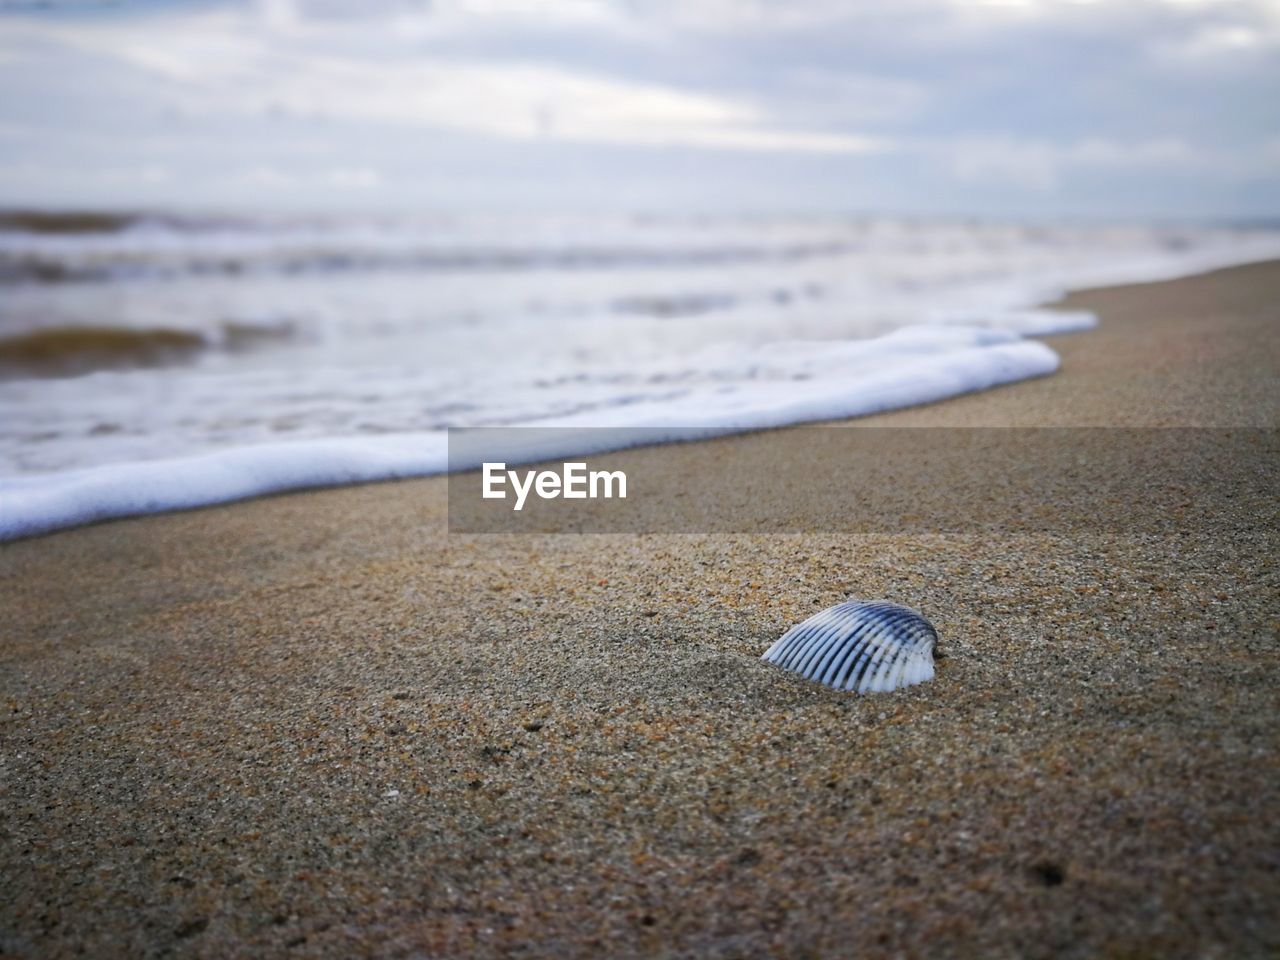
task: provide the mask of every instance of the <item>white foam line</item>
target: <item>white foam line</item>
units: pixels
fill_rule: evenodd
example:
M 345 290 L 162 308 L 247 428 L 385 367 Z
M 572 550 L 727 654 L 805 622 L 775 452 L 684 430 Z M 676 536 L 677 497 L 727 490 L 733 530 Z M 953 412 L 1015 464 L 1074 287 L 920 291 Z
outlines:
M 695 391 L 677 403 L 645 404 L 523 425 L 559 429 L 530 431 L 527 442 L 514 449 L 510 441 L 519 431 L 502 431 L 504 450 L 469 449 L 467 462 L 454 462 L 454 469 L 476 468 L 485 460 L 502 460 L 511 464 L 589 455 L 658 441 L 710 437 L 813 421 L 843 419 L 923 403 L 1055 371 L 1059 358 L 1046 345 L 1001 332 L 972 328 L 923 326 L 903 329 L 883 337 L 851 343 L 789 345 L 799 359 L 822 360 L 816 379 L 771 383 L 728 392 L 710 388 Z M 449 470 L 447 433 L 436 431 L 369 437 L 324 439 L 248 446 L 181 458 L 114 464 L 65 472 L 0 479 L 0 540 L 31 536 L 102 520 L 204 506 L 286 491 L 437 474 Z M 578 427 L 611 427 L 600 431 L 580 431 Z

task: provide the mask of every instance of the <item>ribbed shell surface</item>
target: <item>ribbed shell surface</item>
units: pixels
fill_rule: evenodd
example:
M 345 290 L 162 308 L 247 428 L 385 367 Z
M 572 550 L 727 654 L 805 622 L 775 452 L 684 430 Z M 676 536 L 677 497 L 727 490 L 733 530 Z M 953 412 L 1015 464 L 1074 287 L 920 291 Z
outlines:
M 824 610 L 791 629 L 770 647 L 762 658 L 806 678 L 837 689 L 861 693 L 889 691 L 932 679 L 934 675 L 933 653 L 938 637 L 933 625 L 915 610 L 890 602 L 851 600 Z

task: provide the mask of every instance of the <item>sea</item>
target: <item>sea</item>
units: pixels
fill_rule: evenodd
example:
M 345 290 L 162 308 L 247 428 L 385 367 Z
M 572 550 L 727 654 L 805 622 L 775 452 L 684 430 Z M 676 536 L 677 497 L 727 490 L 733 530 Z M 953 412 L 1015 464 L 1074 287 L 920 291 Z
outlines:
M 1088 329 L 1096 317 L 1042 307 L 1072 289 L 1170 278 L 1280 255 L 1280 229 L 1225 225 L 1027 223 L 858 216 L 821 218 L 446 214 L 307 216 L 12 212 L 0 213 L 0 540 L 107 518 L 210 504 L 277 491 L 437 473 L 450 469 L 445 431 L 455 427 L 518 426 L 616 428 L 615 438 L 634 428 L 719 434 L 863 415 L 1054 373 L 1059 358 L 1040 337 Z

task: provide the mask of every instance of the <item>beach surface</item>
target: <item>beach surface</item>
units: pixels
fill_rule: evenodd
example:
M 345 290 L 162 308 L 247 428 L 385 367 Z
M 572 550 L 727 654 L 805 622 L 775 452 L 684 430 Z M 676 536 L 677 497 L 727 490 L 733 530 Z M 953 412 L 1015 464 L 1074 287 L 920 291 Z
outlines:
M 0 546 L 0 953 L 15 956 L 661 956 L 1262 957 L 1280 952 L 1280 759 L 1277 532 L 1275 506 L 1216 504 L 1209 521 L 1190 503 L 1174 529 L 1144 534 L 1097 524 L 1088 488 L 1060 504 L 1080 521 L 1061 533 L 492 536 L 448 535 L 444 477 L 307 493 L 93 526 Z M 1070 296 L 1062 306 L 1098 312 L 1100 328 L 1051 340 L 1063 361 L 1057 375 L 857 422 L 877 426 L 1276 427 L 1280 410 L 1280 262 Z M 943 638 L 935 681 L 892 694 L 857 697 L 807 683 L 758 659 L 790 625 L 849 596 L 892 599 L 926 612 Z M 785 458 L 790 430 L 701 444 Z M 648 450 L 600 458 L 611 465 L 674 454 Z

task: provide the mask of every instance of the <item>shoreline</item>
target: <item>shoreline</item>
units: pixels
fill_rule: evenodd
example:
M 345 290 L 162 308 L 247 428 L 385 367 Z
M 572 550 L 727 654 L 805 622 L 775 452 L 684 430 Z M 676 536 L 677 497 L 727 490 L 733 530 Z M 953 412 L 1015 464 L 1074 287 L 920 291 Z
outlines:
M 121 955 L 504 956 L 522 947 L 535 956 L 841 954 L 854 943 L 865 956 L 1262 956 L 1280 950 L 1277 865 L 1268 811 L 1278 806 L 1275 624 L 1280 615 L 1274 515 L 1224 494 L 1210 523 L 1191 505 L 1168 533 L 1127 534 L 1095 523 L 1090 491 L 1076 488 L 1061 507 L 1081 519 L 1071 534 L 707 534 L 484 537 L 447 534 L 446 477 L 294 493 L 80 528 L 0 546 L 0 581 L 7 587 L 0 658 L 5 775 L 0 792 L 0 951 L 19 956 Z M 1099 312 L 1099 328 L 1052 341 L 1063 363 L 1058 374 L 855 421 L 864 426 L 1268 426 L 1278 423 L 1280 262 L 1069 295 L 1061 305 Z M 887 598 L 921 610 L 938 626 L 944 653 L 933 681 L 888 695 L 853 697 L 807 683 L 758 659 L 787 627 L 848 596 Z M 729 446 L 764 463 L 789 454 L 794 429 L 691 443 L 680 468 L 696 475 Z M 667 446 L 609 454 L 600 463 L 677 462 Z
M 47 474 L 21 474 L 0 480 L 11 502 L 23 501 L 8 518 L 0 510 L 0 544 L 102 522 L 248 501 L 255 498 L 381 482 L 446 476 L 449 459 L 444 432 L 395 435 L 385 438 L 339 437 L 245 446 L 164 460 L 128 462 Z M 842 417 L 756 415 L 757 425 L 707 433 L 713 439 L 821 423 L 855 422 L 859 426 L 874 426 L 901 412 L 925 409 L 1013 384 L 1058 375 L 1063 356 L 1059 348 L 1053 370 L 1030 346 L 1048 343 L 1058 347 L 1091 330 L 1070 329 L 1070 323 L 1064 333 L 1027 336 L 1006 348 L 1028 354 L 978 361 L 978 367 L 989 366 L 991 371 L 971 370 L 969 376 L 988 377 L 988 385 L 947 394 L 947 387 L 923 388 L 925 399 Z M 1033 309 L 1078 313 L 1077 303 L 1095 296 L 1239 270 L 1265 269 L 1276 260 L 1216 269 L 1175 280 L 1146 281 L 1079 291 Z M 548 448 L 546 460 L 562 455 L 599 456 L 602 451 L 574 449 L 566 453 Z M 999 371 L 1002 364 L 1024 370 L 1017 375 Z M 677 437 L 699 428 L 671 427 Z M 619 452 L 605 445 L 603 454 Z M 1193 420 L 1178 425 L 1203 425 Z

